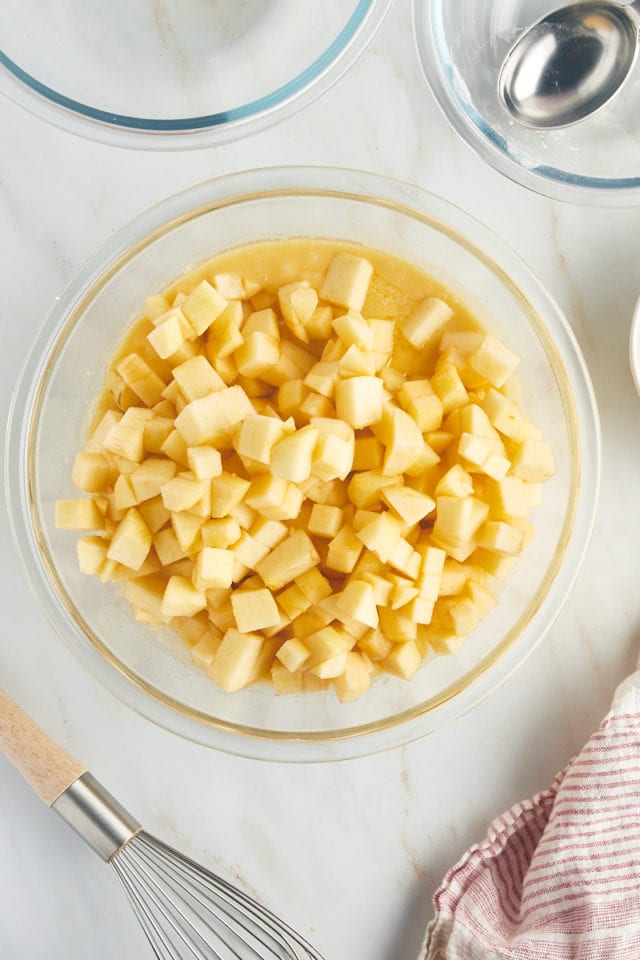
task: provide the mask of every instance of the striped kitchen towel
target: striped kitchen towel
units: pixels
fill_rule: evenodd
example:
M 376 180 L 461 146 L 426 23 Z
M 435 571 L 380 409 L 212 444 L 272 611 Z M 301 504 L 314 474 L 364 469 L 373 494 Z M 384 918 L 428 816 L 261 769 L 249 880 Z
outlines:
M 434 897 L 435 917 L 428 929 L 419 960 L 640 960 L 640 670 L 619 686 L 610 712 L 580 753 L 555 780 L 551 787 L 508 811 L 492 823 L 484 841 L 470 849 L 447 874 Z

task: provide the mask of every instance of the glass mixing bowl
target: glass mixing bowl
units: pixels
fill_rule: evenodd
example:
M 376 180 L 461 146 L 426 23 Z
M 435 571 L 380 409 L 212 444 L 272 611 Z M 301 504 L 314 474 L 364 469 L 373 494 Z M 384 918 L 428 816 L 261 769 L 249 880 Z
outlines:
M 590 534 L 597 500 L 600 453 L 598 419 L 590 381 L 574 337 L 560 311 L 520 259 L 480 223 L 446 201 L 413 187 L 361 172 L 328 168 L 282 167 L 244 172 L 206 182 L 168 199 L 131 222 L 94 255 L 56 303 L 36 339 L 17 386 L 10 419 L 7 456 L 9 512 L 28 576 L 52 624 L 75 654 L 101 682 L 129 706 L 163 726 L 202 743 L 243 755 L 286 760 L 320 760 L 355 756 L 407 742 L 432 731 L 481 701 L 525 659 L 556 617 L 576 575 Z M 78 572 L 74 534 L 54 528 L 54 501 L 76 495 L 69 476 L 75 453 L 81 449 L 109 359 L 147 296 L 217 252 L 256 240 L 297 236 L 338 238 L 377 247 L 412 262 L 445 283 L 471 307 L 478 319 L 520 353 L 525 407 L 554 448 L 558 468 L 533 519 L 538 532 L 506 582 L 498 606 L 455 655 L 430 659 L 408 683 L 387 675 L 377 678 L 369 691 L 357 701 L 340 705 L 333 692 L 276 697 L 265 683 L 231 695 L 222 692 L 190 662 L 188 650 L 171 631 L 137 624 L 119 589 Z
M 329 88 L 355 61 L 373 38 L 393 0 L 333 0 L 301 5 L 298 0 L 199 0 L 127 1 L 69 0 L 63 4 L 40 0 L 4 0 L 0 39 L 0 90 L 36 115 L 76 134 L 122 146 L 152 149 L 183 149 L 227 142 L 270 125 L 297 111 Z
M 620 94 L 597 114 L 573 126 L 554 130 L 533 130 L 515 122 L 500 102 L 497 93 L 498 74 L 505 55 L 519 34 L 536 20 L 563 4 L 554 0 L 440 0 L 413 0 L 414 31 L 423 72 L 444 114 L 456 130 L 478 154 L 505 175 L 536 192 L 561 200 L 609 205 L 627 205 L 640 202 L 640 68 L 636 67 Z

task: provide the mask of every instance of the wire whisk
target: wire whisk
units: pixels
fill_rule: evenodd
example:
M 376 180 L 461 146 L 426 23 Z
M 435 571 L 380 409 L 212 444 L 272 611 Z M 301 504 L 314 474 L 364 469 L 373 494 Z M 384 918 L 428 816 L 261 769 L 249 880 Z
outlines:
M 36 792 L 114 869 L 158 960 L 323 960 L 322 956 L 303 938 L 276 915 L 233 885 L 142 830 L 141 826 L 79 763 L 52 740 L 0 689 L 0 748 L 31 784 Z

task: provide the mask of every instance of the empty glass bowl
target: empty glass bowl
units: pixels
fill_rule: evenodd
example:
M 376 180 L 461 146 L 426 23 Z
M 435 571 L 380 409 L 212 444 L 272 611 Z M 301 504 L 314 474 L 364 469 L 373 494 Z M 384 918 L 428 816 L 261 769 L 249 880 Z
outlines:
M 7 445 L 9 512 L 28 576 L 55 629 L 93 674 L 129 706 L 164 726 L 196 741 L 243 755 L 286 760 L 320 760 L 352 756 L 390 747 L 429 733 L 482 700 L 522 662 L 556 617 L 577 573 L 590 533 L 597 501 L 600 455 L 598 420 L 590 382 L 576 342 L 558 308 L 521 260 L 496 237 L 461 209 L 414 187 L 361 172 L 327 168 L 284 167 L 244 172 L 209 181 L 177 195 L 144 213 L 113 237 L 87 263 L 53 307 L 32 348 L 15 393 Z M 148 296 L 213 254 L 248 242 L 294 236 L 325 237 L 359 242 L 398 255 L 439 279 L 468 304 L 478 319 L 522 355 L 521 376 L 525 407 L 554 448 L 558 469 L 532 519 L 538 532 L 506 581 L 498 606 L 454 655 L 430 659 L 408 683 L 390 676 L 377 676 L 370 690 L 356 702 L 340 704 L 333 692 L 276 697 L 266 683 L 226 695 L 191 663 L 188 651 L 171 630 L 137 624 L 119 587 L 79 573 L 73 533 L 54 528 L 54 501 L 77 495 L 70 478 L 74 455 L 81 449 L 109 359 Z
M 413 0 L 414 29 L 423 72 L 442 110 L 457 132 L 478 154 L 506 176 L 539 193 L 561 200 L 608 205 L 627 205 L 640 202 L 640 69 L 637 65 L 621 93 L 597 114 L 573 126 L 554 130 L 533 130 L 516 123 L 500 102 L 497 93 L 498 74 L 505 55 L 519 34 L 536 20 L 563 4 L 554 0 L 430 0 Z
M 353 63 L 373 38 L 392 0 L 326 0 L 322 3 L 301 4 L 296 0 L 152 0 L 100 2 L 96 0 L 68 0 L 63 4 L 39 0 L 4 0 L 0 34 L 0 89 L 31 112 L 78 135 L 123 146 L 151 149 L 182 149 L 226 142 L 265 127 L 297 111 L 331 86 Z

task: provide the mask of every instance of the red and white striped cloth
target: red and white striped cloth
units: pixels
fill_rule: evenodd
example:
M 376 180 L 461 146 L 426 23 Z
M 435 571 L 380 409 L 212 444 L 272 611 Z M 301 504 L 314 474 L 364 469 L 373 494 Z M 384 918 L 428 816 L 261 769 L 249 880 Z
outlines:
M 626 680 L 617 690 L 611 711 L 580 753 L 555 780 L 552 786 L 528 801 L 519 803 L 492 823 L 484 841 L 470 849 L 447 874 L 433 899 L 436 915 L 428 929 L 419 960 L 640 960 L 640 671 Z

